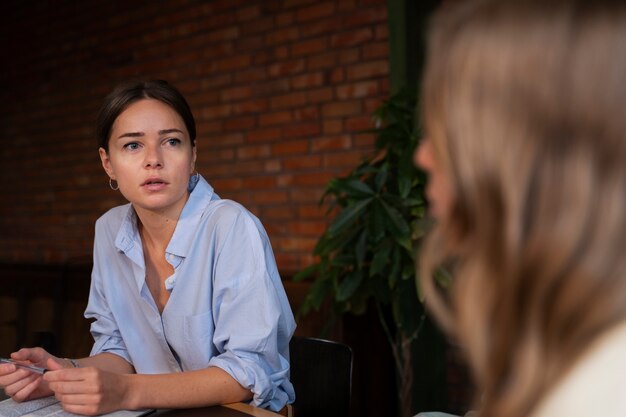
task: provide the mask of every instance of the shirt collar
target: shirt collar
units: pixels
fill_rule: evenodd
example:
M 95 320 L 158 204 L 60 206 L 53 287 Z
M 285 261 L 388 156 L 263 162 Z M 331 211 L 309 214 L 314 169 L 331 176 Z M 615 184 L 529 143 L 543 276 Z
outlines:
M 205 209 L 211 201 L 219 199 L 212 187 L 201 175 L 190 181 L 190 195 L 179 217 L 176 228 L 166 250 L 166 254 L 172 254 L 178 257 L 186 257 L 193 240 L 193 235 L 197 229 Z M 123 252 L 133 260 L 133 253 L 141 249 L 141 242 L 138 231 L 137 224 L 137 216 L 132 204 L 128 204 L 128 210 L 117 234 L 115 242 L 117 249 Z M 138 264 L 143 265 L 143 261 Z
M 214 190 L 203 177 L 199 176 L 197 182 L 192 188 L 188 199 L 179 217 L 176 228 L 165 252 L 181 257 L 186 257 L 193 242 L 193 237 L 198 229 L 202 216 L 210 202 L 219 198 L 214 192 Z

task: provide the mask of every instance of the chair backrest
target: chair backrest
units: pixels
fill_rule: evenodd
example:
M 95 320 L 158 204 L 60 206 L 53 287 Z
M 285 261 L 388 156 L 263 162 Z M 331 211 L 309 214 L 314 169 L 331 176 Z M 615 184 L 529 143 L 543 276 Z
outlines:
M 348 417 L 350 408 L 352 373 L 352 350 L 345 344 L 327 340 L 313 338 L 293 337 L 290 343 L 290 378 L 295 390 L 296 398 L 293 408 L 294 417 Z

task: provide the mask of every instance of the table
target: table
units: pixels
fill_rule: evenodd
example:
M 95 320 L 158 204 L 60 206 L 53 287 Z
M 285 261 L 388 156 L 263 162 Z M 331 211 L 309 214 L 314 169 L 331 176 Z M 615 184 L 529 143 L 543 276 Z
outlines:
M 149 417 L 243 417 L 247 416 L 262 417 L 283 417 L 279 414 L 268 410 L 255 407 L 242 403 L 235 403 L 218 406 L 200 408 L 184 409 L 159 410 L 155 413 L 147 415 Z

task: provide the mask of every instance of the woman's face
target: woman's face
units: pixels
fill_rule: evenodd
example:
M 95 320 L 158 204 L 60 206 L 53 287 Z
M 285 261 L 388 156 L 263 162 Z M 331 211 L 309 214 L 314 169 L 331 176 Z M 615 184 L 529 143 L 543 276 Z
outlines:
M 193 172 L 196 158 L 196 149 L 191 143 L 188 132 L 180 115 L 171 107 L 160 101 L 152 99 L 143 99 L 132 104 L 118 116 L 112 127 L 108 153 L 101 147 L 99 151 L 103 166 L 108 175 L 118 183 L 120 191 L 128 201 L 132 203 L 136 210 L 145 210 L 178 216 L 187 199 L 189 175 Z
M 425 171 L 429 176 L 426 192 L 429 203 L 431 215 L 439 219 L 443 218 L 449 214 L 451 203 L 451 195 L 449 181 L 443 168 L 436 158 L 434 147 L 430 140 L 424 139 L 415 152 L 415 163 Z

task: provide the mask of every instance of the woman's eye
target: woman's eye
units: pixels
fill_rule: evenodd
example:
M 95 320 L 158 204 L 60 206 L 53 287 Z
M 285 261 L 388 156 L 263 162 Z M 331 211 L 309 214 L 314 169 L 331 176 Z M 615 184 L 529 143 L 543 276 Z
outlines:
M 130 150 L 136 150 L 139 148 L 139 144 L 135 142 L 131 142 L 124 145 L 124 148 Z
M 171 139 L 167 139 L 166 143 L 171 146 L 178 146 L 180 143 L 181 145 L 181 140 L 176 138 L 169 138 Z

